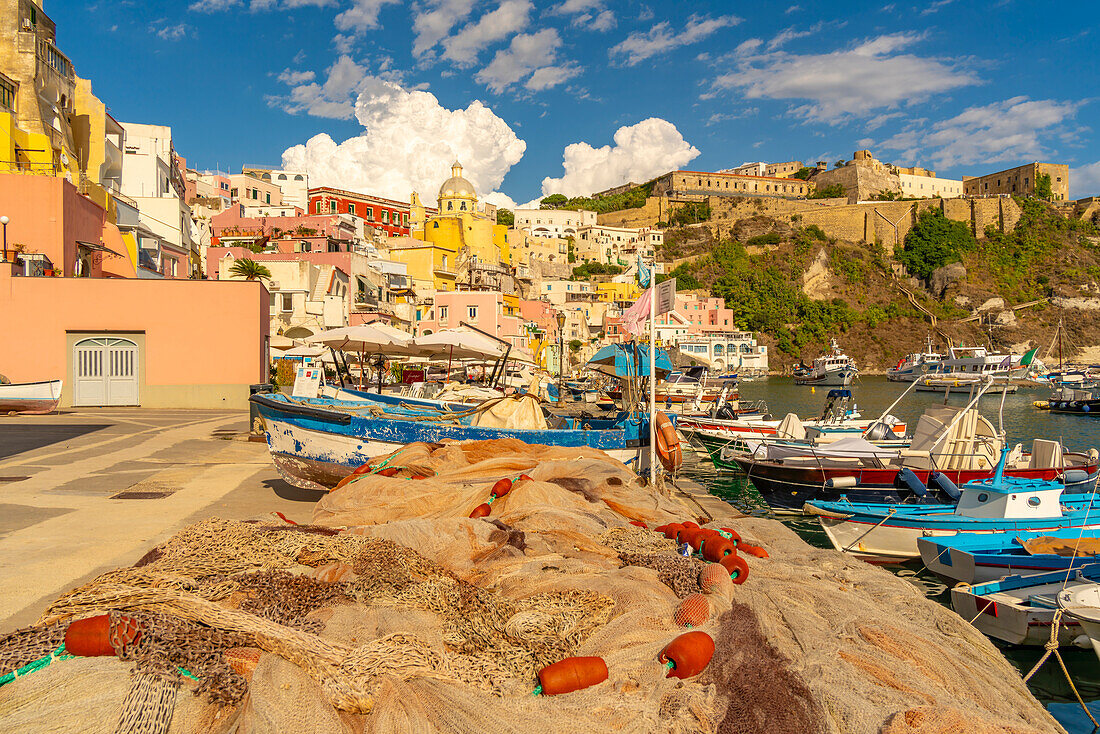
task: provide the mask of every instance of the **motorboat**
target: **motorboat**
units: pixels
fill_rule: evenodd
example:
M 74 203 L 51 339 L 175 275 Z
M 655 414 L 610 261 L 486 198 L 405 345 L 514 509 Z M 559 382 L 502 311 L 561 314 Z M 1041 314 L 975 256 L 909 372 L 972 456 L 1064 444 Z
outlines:
M 981 583 L 998 579 L 1010 574 L 1031 574 L 1072 569 L 1100 561 L 1100 531 L 1075 528 L 1066 530 L 996 534 L 962 534 L 944 537 L 933 536 L 918 538 L 917 544 L 924 566 L 937 576 L 950 582 Z
M 1092 565 L 1077 570 L 1075 577 L 1067 583 L 1063 580 L 1064 586 L 1057 594 L 1057 606 L 1063 612 L 1062 623 L 1070 625 L 1075 623 L 1080 625 L 1096 655 L 1100 658 L 1100 582 L 1100 574 L 1094 570 Z
M 61 399 L 63 384 L 62 380 L 45 381 L 22 383 L 14 383 L 6 382 L 0 383 L 0 414 L 16 413 L 23 414 L 46 414 L 55 410 Z
M 1042 407 L 1055 413 L 1065 413 L 1085 415 L 1095 415 L 1100 416 L 1100 391 L 1086 390 L 1064 386 L 1056 389 Z
M 981 388 L 986 379 L 980 374 L 943 374 L 929 373 L 915 378 L 916 390 L 920 392 L 932 392 L 965 396 L 971 391 Z M 1018 385 L 1011 383 L 1005 382 L 993 385 L 984 390 L 983 395 L 988 396 L 999 394 L 1014 394 L 1018 389 Z
M 829 352 L 815 359 L 809 369 L 795 372 L 794 377 L 795 384 L 817 386 L 824 386 L 847 387 L 858 373 L 854 360 L 842 352 L 836 340 L 832 338 Z
M 958 378 L 963 376 L 985 378 L 1009 376 L 1014 368 L 1022 365 L 1023 359 L 1021 355 L 994 353 L 982 346 L 949 347 L 948 355 L 938 363 L 938 367 L 930 365 L 929 369 L 924 373 L 928 376 L 938 376 Z
M 997 533 L 1046 532 L 1070 528 L 1088 530 L 1100 528 L 1100 499 L 1092 491 L 1064 497 L 1065 485 L 1057 481 L 1032 477 L 1011 477 L 1006 475 L 1007 459 L 1003 451 L 995 473 L 991 478 L 970 480 L 961 485 L 956 505 L 853 502 L 846 498 L 836 501 L 811 501 L 804 506 L 807 513 L 817 515 L 826 535 L 835 548 L 868 560 L 902 561 L 920 557 L 917 541 L 922 537 L 953 536 L 962 533 Z
M 1049 642 L 1051 629 L 1064 594 L 1096 586 L 1096 580 L 1100 580 L 1100 563 L 1092 563 L 1069 572 L 1064 570 L 1036 574 L 1014 575 L 976 585 L 960 584 L 950 590 L 952 608 L 985 635 L 1013 645 L 1044 646 Z M 1084 628 L 1080 621 L 1064 613 L 1059 624 L 1057 639 L 1059 646 L 1089 647 L 1089 638 L 1083 636 Z
M 924 351 L 909 354 L 904 357 L 893 367 L 888 369 L 886 375 L 888 380 L 900 382 L 911 382 L 931 372 L 938 371 L 944 356 L 933 349 L 931 337 L 927 336 Z

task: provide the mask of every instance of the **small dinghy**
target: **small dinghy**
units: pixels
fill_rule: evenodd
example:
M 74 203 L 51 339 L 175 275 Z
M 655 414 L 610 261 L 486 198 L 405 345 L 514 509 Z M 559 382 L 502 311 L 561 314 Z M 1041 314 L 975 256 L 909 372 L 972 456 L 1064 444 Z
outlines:
M 1100 561 L 1100 531 L 1074 528 L 1067 530 L 994 534 L 978 534 L 964 533 L 950 537 L 918 537 L 917 544 L 923 564 L 937 576 L 950 582 L 981 583 L 998 579 L 1010 574 L 1031 574 L 1075 568 Z
M 55 410 L 61 398 L 63 384 L 62 380 L 53 380 L 27 383 L 14 383 L 0 382 L 0 415 L 12 413 L 29 414 L 46 414 Z

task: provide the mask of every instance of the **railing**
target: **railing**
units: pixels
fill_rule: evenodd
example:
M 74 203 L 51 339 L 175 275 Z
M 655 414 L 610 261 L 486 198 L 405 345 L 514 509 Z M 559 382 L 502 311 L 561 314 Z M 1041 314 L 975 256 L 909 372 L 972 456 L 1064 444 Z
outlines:
M 31 175 L 44 175 L 53 176 L 58 173 L 58 168 L 52 163 L 32 163 L 24 161 L 0 161 L 0 173 Z
M 71 61 L 50 42 L 45 40 L 40 40 L 38 48 L 39 52 L 39 56 L 44 62 L 48 66 L 65 79 L 75 82 L 75 76 Z

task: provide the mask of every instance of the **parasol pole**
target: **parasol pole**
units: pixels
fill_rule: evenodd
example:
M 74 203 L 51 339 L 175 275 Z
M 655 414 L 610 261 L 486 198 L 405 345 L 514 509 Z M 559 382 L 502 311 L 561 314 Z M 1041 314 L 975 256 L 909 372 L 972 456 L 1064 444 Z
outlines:
M 453 343 L 449 348 L 449 353 L 448 360 L 447 371 L 444 382 L 446 383 L 450 381 L 451 367 L 452 360 L 453 356 Z
M 650 365 L 649 386 L 650 411 L 649 436 L 650 485 L 655 487 L 656 469 L 656 454 L 655 431 L 656 410 L 655 391 L 656 377 L 655 366 L 656 344 L 656 315 L 655 286 L 651 276 L 650 295 L 650 340 L 649 361 Z

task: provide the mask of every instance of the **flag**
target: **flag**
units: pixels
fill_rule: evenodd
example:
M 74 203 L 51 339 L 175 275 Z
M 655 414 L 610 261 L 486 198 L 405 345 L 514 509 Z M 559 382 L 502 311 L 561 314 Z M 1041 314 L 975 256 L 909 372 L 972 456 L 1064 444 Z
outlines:
M 999 366 L 1000 368 L 1009 369 L 1011 368 L 1012 359 L 1012 355 L 1008 355 L 1002 361 Z
M 623 314 L 620 324 L 620 328 L 625 332 L 639 338 L 643 331 L 643 324 L 649 319 L 650 311 L 650 303 L 652 296 L 652 288 L 646 290 L 638 300 L 628 309 Z
M 637 259 L 638 277 L 639 285 L 643 288 L 647 288 L 650 286 L 651 276 L 651 269 L 643 263 L 640 254 Z
M 1026 353 L 1021 360 L 1021 366 L 1027 366 L 1031 365 L 1037 352 L 1038 347 L 1036 347 Z

